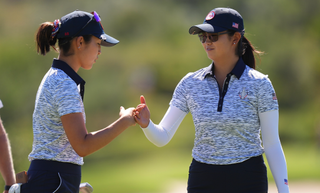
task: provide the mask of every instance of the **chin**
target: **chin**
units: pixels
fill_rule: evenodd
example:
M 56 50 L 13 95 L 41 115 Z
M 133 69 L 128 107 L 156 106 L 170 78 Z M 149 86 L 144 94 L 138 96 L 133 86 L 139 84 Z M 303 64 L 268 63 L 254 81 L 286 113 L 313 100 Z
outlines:
M 93 65 L 89 66 L 83 67 L 83 69 L 88 70 L 92 69 Z
M 208 58 L 213 61 L 215 57 L 214 57 L 211 55 L 207 55 Z

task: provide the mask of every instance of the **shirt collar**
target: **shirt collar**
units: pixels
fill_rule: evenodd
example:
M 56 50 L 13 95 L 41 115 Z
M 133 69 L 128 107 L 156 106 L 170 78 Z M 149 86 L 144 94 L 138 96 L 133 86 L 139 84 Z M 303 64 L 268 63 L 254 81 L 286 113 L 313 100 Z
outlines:
M 53 68 L 55 68 L 59 69 L 63 71 L 78 85 L 80 85 L 80 94 L 83 101 L 84 95 L 84 89 L 85 81 L 71 68 L 68 64 L 63 61 L 56 59 L 54 59 L 52 65 Z
M 235 75 L 239 80 L 242 75 L 246 67 L 246 65 L 243 61 L 241 57 L 240 57 L 235 66 L 230 73 L 231 74 Z M 214 69 L 213 68 L 214 63 L 213 63 L 208 66 L 209 67 L 204 68 L 204 78 L 209 75 L 213 76 L 211 75 L 215 74 L 213 72 Z
M 85 81 L 71 68 L 68 64 L 63 61 L 56 59 L 54 59 L 52 65 L 53 68 L 57 68 L 62 70 L 63 71 L 78 85 L 81 83 L 85 84 Z

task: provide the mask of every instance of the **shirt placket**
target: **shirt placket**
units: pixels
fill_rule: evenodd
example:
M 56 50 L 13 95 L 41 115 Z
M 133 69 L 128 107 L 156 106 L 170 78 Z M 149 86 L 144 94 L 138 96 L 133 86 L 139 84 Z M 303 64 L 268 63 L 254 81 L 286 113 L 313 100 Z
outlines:
M 222 90 L 218 89 L 219 91 L 219 99 L 217 111 L 220 112 L 222 112 L 223 104 L 225 95 L 226 95 L 230 81 L 232 75 L 230 72 L 225 79 L 223 85 Z M 216 80 L 217 84 L 219 83 Z M 219 89 L 219 84 L 218 87 Z

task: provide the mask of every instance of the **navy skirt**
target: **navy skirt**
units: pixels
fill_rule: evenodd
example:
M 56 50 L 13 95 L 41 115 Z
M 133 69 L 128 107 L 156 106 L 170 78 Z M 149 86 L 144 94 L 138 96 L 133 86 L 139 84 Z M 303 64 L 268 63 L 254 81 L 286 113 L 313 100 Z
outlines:
M 193 159 L 189 169 L 188 189 L 188 193 L 267 193 L 268 189 L 267 172 L 266 167 L 264 163 L 263 156 L 259 156 L 257 157 L 253 157 L 241 163 L 226 165 L 212 165 L 198 162 Z
M 28 182 L 21 186 L 21 193 L 79 193 L 79 187 L 81 180 L 81 166 L 75 164 L 44 160 L 32 160 L 31 164 L 27 173 L 28 175 Z

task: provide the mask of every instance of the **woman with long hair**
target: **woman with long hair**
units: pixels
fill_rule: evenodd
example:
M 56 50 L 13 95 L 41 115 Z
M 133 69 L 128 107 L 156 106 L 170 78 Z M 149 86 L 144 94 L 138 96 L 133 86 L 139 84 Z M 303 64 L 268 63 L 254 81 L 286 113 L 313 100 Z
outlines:
M 201 43 L 208 57 L 213 61 L 210 65 L 195 72 L 186 74 L 176 87 L 168 110 L 159 124 L 154 124 L 150 119 L 150 112 L 143 96 L 140 97 L 142 110 L 136 113 L 135 119 L 142 129 L 148 139 L 157 146 L 166 145 L 171 139 L 185 116 L 190 112 L 192 115 L 195 128 L 194 146 L 192 152 L 193 159 L 189 169 L 188 193 L 267 193 L 268 187 L 267 172 L 262 154 L 265 153 L 279 192 L 284 193 L 289 193 L 286 162 L 279 138 L 278 131 L 278 103 L 274 89 L 268 77 L 255 69 L 255 59 L 254 55 L 259 53 L 245 36 L 243 18 L 236 10 L 229 8 L 215 8 L 207 14 L 202 24 L 192 26 L 189 30 L 190 34 L 198 35 Z

